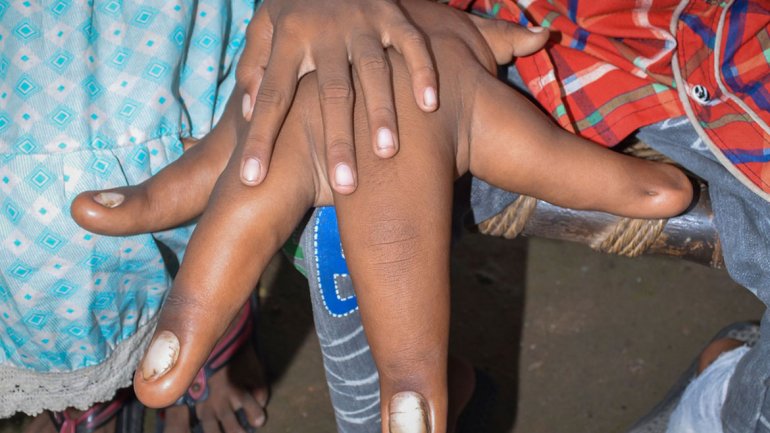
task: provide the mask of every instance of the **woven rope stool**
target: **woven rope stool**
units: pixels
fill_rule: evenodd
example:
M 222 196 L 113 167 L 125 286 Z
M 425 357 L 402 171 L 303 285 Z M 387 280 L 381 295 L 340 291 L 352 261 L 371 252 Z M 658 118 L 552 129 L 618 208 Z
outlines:
M 707 186 L 703 181 L 695 179 L 695 203 L 687 212 L 674 218 L 653 220 L 624 218 L 600 212 L 574 210 L 563 208 L 526 196 L 520 196 L 502 212 L 478 225 L 478 230 L 484 234 L 511 239 L 519 235 L 541 237 L 583 243 L 598 251 L 630 257 L 636 257 L 643 254 L 660 254 L 683 258 L 715 268 L 724 268 L 720 242 L 713 221 L 713 216 Z M 639 157 L 659 161 L 672 162 L 640 142 L 636 142 L 623 152 Z

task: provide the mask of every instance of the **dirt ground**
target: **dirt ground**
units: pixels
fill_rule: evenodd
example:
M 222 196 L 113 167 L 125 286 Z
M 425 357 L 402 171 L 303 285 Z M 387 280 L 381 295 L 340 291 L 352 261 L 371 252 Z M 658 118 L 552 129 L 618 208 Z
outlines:
M 737 320 L 759 319 L 762 307 L 750 293 L 732 282 L 725 272 L 678 260 L 654 257 L 627 259 L 594 253 L 585 246 L 539 239 L 509 241 L 471 234 L 458 244 L 453 257 L 453 308 L 452 349 L 492 377 L 498 390 L 492 433 L 620 433 L 657 402 L 711 336 L 723 326 Z M 272 379 L 272 398 L 269 408 L 269 422 L 262 432 L 335 432 L 334 421 L 326 388 L 318 343 L 313 332 L 307 287 L 301 276 L 282 260 L 277 260 L 264 282 L 260 332 Z M 19 417 L 11 421 L 0 422 L 0 433 L 17 433 L 25 421 Z

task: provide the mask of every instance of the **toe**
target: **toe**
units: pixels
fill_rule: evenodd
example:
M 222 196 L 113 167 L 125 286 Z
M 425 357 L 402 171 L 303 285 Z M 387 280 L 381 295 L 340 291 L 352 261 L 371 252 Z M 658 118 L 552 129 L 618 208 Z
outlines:
M 213 409 L 208 405 L 204 405 L 198 404 L 196 407 L 199 421 L 204 433 L 221 433 L 221 430 L 219 426 L 219 421 Z
M 225 410 L 218 414 L 220 424 L 224 433 L 246 433 L 245 429 L 241 426 L 236 417 L 234 413 L 230 410 Z
M 260 427 L 264 425 L 266 420 L 266 415 L 263 404 L 262 406 L 257 399 L 249 397 L 244 399 L 241 408 L 235 411 L 243 413 L 241 416 L 245 422 L 254 427 Z

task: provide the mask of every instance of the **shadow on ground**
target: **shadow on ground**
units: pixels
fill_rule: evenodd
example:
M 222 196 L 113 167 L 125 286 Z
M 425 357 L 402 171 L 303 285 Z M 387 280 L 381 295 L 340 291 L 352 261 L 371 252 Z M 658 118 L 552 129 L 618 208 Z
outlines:
M 599 254 L 579 245 L 537 239 L 508 241 L 473 234 L 465 236 L 456 246 L 452 261 L 453 288 L 452 351 L 465 357 L 495 380 L 499 393 L 491 425 L 494 433 L 620 433 L 661 398 L 706 342 L 720 327 L 737 320 L 758 319 L 763 307 L 749 292 L 731 282 L 726 273 L 679 260 L 653 257 L 626 259 Z M 314 335 L 307 286 L 302 276 L 283 260 L 275 261 L 263 282 L 260 333 L 273 382 L 268 424 L 261 432 L 331 433 L 335 431 L 318 343 Z M 19 432 L 22 420 L 0 423 L 0 433 Z

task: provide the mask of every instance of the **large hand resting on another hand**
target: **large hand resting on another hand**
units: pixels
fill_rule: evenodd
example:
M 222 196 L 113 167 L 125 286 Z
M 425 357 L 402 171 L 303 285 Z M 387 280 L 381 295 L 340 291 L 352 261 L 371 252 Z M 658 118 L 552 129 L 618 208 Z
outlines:
M 321 115 L 315 75 L 304 78 L 278 138 L 269 176 L 256 188 L 242 185 L 239 155 L 250 127 L 241 117 L 242 90 L 234 93 L 223 118 L 214 131 L 173 164 L 142 185 L 109 191 L 124 198 L 115 208 L 100 205 L 105 193 L 85 192 L 73 203 L 73 215 L 80 224 L 94 232 L 116 235 L 159 230 L 201 217 L 173 287 L 163 309 L 153 345 L 164 345 L 174 362 L 146 357 L 134 380 L 137 394 L 145 404 L 158 407 L 171 404 L 181 395 L 256 283 L 267 262 L 282 245 L 311 206 L 336 205 L 343 244 L 356 289 L 364 325 L 380 375 L 384 431 L 447 431 L 446 366 L 449 306 L 449 264 L 450 212 L 453 180 L 468 171 L 494 185 L 568 207 L 601 210 L 634 217 L 660 217 L 674 215 L 686 208 L 691 198 L 690 182 L 675 168 L 619 155 L 561 130 L 528 101 L 494 77 L 495 61 L 508 62 L 513 51 L 509 42 L 516 29 L 489 23 L 482 29 L 489 45 L 465 14 L 424 0 L 409 0 L 403 6 L 413 21 L 424 32 L 438 67 L 442 104 L 435 113 L 425 113 L 415 105 L 404 57 L 389 51 L 402 148 L 391 160 L 380 160 L 370 145 L 365 103 L 357 97 L 354 112 L 356 156 L 360 180 L 356 194 L 338 195 L 327 181 Z M 403 391 L 415 391 L 425 400 L 404 417 L 398 406 L 405 402 Z M 425 430 L 399 430 L 405 421 L 422 423 Z M 537 49 L 544 40 L 533 40 L 530 49 Z M 354 74 L 356 92 L 361 91 L 358 77 Z

